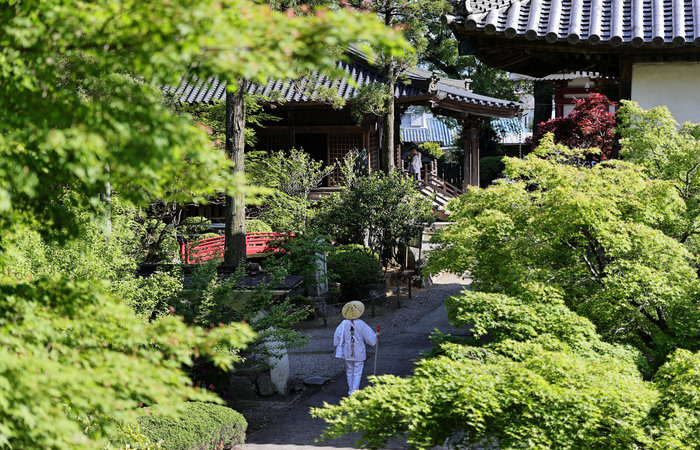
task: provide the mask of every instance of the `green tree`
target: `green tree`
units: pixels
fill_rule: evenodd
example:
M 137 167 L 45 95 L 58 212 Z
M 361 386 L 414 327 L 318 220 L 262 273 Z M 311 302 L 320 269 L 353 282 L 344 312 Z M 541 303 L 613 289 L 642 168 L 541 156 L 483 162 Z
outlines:
M 311 411 L 329 424 L 324 436 L 331 438 L 350 432 L 360 433 L 360 442 L 373 448 L 384 446 L 388 439 L 402 434 L 418 449 L 447 444 L 462 447 L 492 446 L 505 449 L 578 448 L 652 449 L 695 448 L 700 424 L 698 281 L 693 255 L 672 235 L 685 220 L 687 209 L 674 181 L 651 178 L 644 167 L 621 161 L 607 161 L 591 166 L 584 151 L 553 144 L 551 135 L 526 159 L 505 158 L 505 179 L 486 189 L 473 188 L 464 196 L 449 205 L 454 222 L 439 233 L 437 250 L 429 256 L 430 270 L 469 273 L 478 292 L 466 291 L 445 301 L 449 320 L 456 327 L 470 327 L 473 338 L 436 334 L 433 354 L 419 362 L 412 376 L 403 379 L 387 375 L 371 379 L 373 384 L 336 404 Z
M 107 283 L 61 274 L 27 280 L 14 277 L 8 250 L 27 230 L 36 229 L 47 239 L 77 237 L 86 229 L 83 213 L 100 223 L 110 204 L 101 200 L 111 187 L 126 201 L 143 205 L 150 197 L 166 197 L 185 160 L 197 163 L 198 170 L 181 180 L 188 196 L 174 194 L 168 199 L 203 200 L 215 191 L 238 193 L 238 180 L 230 176 L 230 160 L 212 147 L 206 133 L 168 110 L 156 85 L 174 84 L 183 73 L 260 81 L 268 77 L 293 77 L 298 69 L 333 67 L 337 59 L 327 51 L 329 44 L 374 41 L 400 52 L 401 41 L 375 20 L 346 11 L 321 11 L 311 15 L 288 16 L 247 0 L 208 2 L 178 0 L 152 3 L 124 0 L 109 0 L 100 2 L 47 0 L 42 2 L 5 2 L 0 10 L 0 176 L 0 383 L 0 444 L 18 448 L 54 448 L 97 447 L 105 444 L 115 421 L 134 416 L 140 403 L 174 406 L 190 399 L 217 401 L 216 397 L 192 386 L 182 368 L 190 364 L 195 353 L 206 357 L 219 367 L 230 368 L 237 355 L 228 350 L 243 347 L 254 335 L 243 323 L 209 329 L 187 328 L 180 319 L 169 315 L 147 324 L 110 293 Z
M 586 158 L 583 152 L 553 144 L 550 135 L 535 152 L 524 159 L 505 158 L 505 175 L 507 179 L 488 189 L 472 189 L 464 196 L 449 205 L 454 223 L 438 235 L 438 248 L 429 259 L 429 270 L 436 272 L 443 270 L 472 274 L 475 289 L 516 295 L 532 283 L 551 286 L 559 291 L 569 307 L 594 322 L 604 337 L 621 342 L 631 342 L 657 355 L 659 365 L 667 352 L 677 346 L 695 348 L 700 331 L 695 293 L 699 285 L 691 254 L 669 234 L 684 214 L 685 206 L 674 187 L 667 181 L 649 178 L 640 167 L 618 161 L 603 162 L 591 168 L 580 165 Z
M 415 48 L 419 55 L 428 45 L 428 23 L 451 10 L 450 2 L 442 0 L 352 0 L 350 4 L 379 16 L 385 25 L 400 30 L 406 38 Z M 405 69 L 415 66 L 418 61 L 416 54 L 408 52 L 400 58 L 393 54 L 383 53 L 377 63 L 385 72 L 385 84 L 382 95 L 385 108 L 376 108 L 384 114 L 384 130 L 382 150 L 382 169 L 388 173 L 395 169 L 395 119 L 394 91 L 396 83 Z
M 700 253 L 700 248 L 697 242 L 697 236 L 700 231 L 700 125 L 687 122 L 681 126 L 675 121 L 666 107 L 658 107 L 645 111 L 633 102 L 624 101 L 618 113 L 620 124 L 618 130 L 622 138 L 620 156 L 644 167 L 649 176 L 670 181 L 686 205 L 684 220 L 679 221 L 677 228 L 671 232 L 680 242 L 686 243 L 695 254 Z
M 405 379 L 392 376 L 375 377 L 372 385 L 343 400 L 337 405 L 312 410 L 312 414 L 326 420 L 329 425 L 323 436 L 333 439 L 348 432 L 360 432 L 359 443 L 372 448 L 382 448 L 389 438 L 403 434 L 417 449 L 447 444 L 462 447 L 493 445 L 503 449 L 546 448 L 639 448 L 651 441 L 644 432 L 644 419 L 658 395 L 651 384 L 644 381 L 637 364 L 645 364 L 642 354 L 632 348 L 601 342 L 593 324 L 569 310 L 557 296 L 550 297 L 548 292 L 522 299 L 499 294 L 487 294 L 466 291 L 446 301 L 450 322 L 458 328 L 474 322 L 473 332 L 476 338 L 482 337 L 488 332 L 488 339 L 467 339 L 438 336 L 438 354 L 419 362 L 412 376 Z
M 416 235 L 433 222 L 435 217 L 430 202 L 417 192 L 413 181 L 397 174 L 393 173 L 388 175 L 376 174 L 357 178 L 351 187 L 327 197 L 322 200 L 318 213 L 314 220 L 317 230 L 329 235 L 339 243 L 367 245 L 373 253 L 379 255 L 382 263 L 387 262 L 390 252 Z

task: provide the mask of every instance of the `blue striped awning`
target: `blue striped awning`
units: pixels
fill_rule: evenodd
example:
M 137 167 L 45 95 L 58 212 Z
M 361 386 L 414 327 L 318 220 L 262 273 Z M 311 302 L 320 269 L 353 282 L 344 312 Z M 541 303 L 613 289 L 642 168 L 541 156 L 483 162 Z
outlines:
M 428 128 L 414 128 L 402 126 L 400 132 L 402 142 L 412 142 L 418 144 L 426 142 L 434 142 L 438 143 L 442 146 L 451 146 L 457 136 L 458 130 L 449 128 L 444 122 L 437 119 L 428 119 Z

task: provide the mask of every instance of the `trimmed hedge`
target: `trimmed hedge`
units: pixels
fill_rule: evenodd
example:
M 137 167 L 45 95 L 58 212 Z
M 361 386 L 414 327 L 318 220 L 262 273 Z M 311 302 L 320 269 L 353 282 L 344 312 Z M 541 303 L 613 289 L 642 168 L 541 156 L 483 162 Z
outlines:
M 246 231 L 252 233 L 260 233 L 273 232 L 272 227 L 265 222 L 259 219 L 251 219 L 246 221 Z
M 247 423 L 243 416 L 234 410 L 220 405 L 200 402 L 188 402 L 178 416 L 160 415 L 156 413 L 142 417 L 139 421 L 142 432 L 153 442 L 161 441 L 164 449 L 189 450 L 228 449 L 244 443 Z
M 337 245 L 330 249 L 327 256 L 327 266 L 329 275 L 332 280 L 340 282 L 343 285 L 352 285 L 356 286 L 369 284 L 378 282 L 382 278 L 382 274 L 379 264 L 379 259 L 377 255 L 367 248 L 359 245 Z

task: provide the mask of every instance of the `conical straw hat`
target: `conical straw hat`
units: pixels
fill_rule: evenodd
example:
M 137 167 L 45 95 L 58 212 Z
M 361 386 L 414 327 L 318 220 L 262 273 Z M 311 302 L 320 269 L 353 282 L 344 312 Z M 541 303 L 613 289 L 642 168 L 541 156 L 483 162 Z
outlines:
M 342 309 L 342 313 L 343 317 L 349 320 L 353 320 L 359 318 L 364 312 L 365 308 L 363 303 L 359 301 L 352 301 L 345 304 Z

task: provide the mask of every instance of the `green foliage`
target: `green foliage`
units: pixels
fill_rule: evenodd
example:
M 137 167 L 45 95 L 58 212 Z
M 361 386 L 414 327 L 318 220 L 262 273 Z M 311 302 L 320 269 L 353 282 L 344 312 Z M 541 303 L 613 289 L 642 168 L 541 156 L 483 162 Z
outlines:
M 329 47 L 371 41 L 390 53 L 402 54 L 402 40 L 371 16 L 338 10 L 319 10 L 317 14 L 285 14 L 271 11 L 268 6 L 246 0 L 141 2 L 127 0 L 73 1 L 48 0 L 41 2 L 6 2 L 0 10 L 0 65 L 3 69 L 0 99 L 0 312 L 0 445 L 15 448 L 93 448 L 105 445 L 115 423 L 134 415 L 139 403 L 171 406 L 189 400 L 217 401 L 214 395 L 193 387 L 183 368 L 191 364 L 194 353 L 220 367 L 231 368 L 238 349 L 255 336 L 249 327 L 240 323 L 206 330 L 187 326 L 178 317 L 166 316 L 146 323 L 109 291 L 121 290 L 125 282 L 118 272 L 120 256 L 111 251 L 119 246 L 109 239 L 109 223 L 117 220 L 108 191 L 116 192 L 126 202 L 143 207 L 154 197 L 164 202 L 203 201 L 216 192 L 237 194 L 242 181 L 231 175 L 231 161 L 213 147 L 206 133 L 169 109 L 158 86 L 176 84 L 183 73 L 229 80 L 245 79 L 260 82 L 270 78 L 293 78 L 301 72 L 335 70 L 337 56 Z M 45 269 L 28 258 L 17 268 L 13 254 L 30 255 L 28 248 L 43 250 L 37 259 L 50 258 L 49 274 L 18 278 L 19 271 L 38 273 Z M 52 255 L 54 241 L 37 239 L 34 230 L 46 238 L 59 238 L 69 246 L 59 251 L 74 252 L 73 265 L 61 265 Z M 104 245 L 104 258 L 115 260 L 93 268 L 90 259 Z M 108 239 L 101 243 L 92 226 L 104 226 Z
M 443 445 L 468 448 L 488 446 L 501 449 L 592 448 L 639 449 L 695 448 L 700 427 L 697 278 L 692 255 L 671 235 L 687 209 L 673 182 L 650 178 L 643 167 L 618 161 L 587 165 L 585 152 L 554 145 L 550 135 L 534 153 L 523 160 L 505 158 L 505 179 L 486 189 L 474 188 L 450 205 L 454 222 L 438 235 L 438 248 L 429 258 L 430 269 L 469 273 L 480 292 L 466 291 L 445 301 L 451 325 L 471 328 L 474 338 L 435 335 L 439 348 L 419 363 L 412 376 L 402 379 L 391 376 L 373 377 L 372 385 L 335 404 L 311 411 L 329 424 L 323 436 L 331 439 L 350 432 L 360 433 L 359 443 L 375 449 L 384 446 L 389 439 L 403 434 L 417 449 Z
M 216 101 L 212 103 L 201 103 L 193 104 L 172 102 L 171 109 L 180 114 L 189 114 L 193 123 L 201 127 L 209 134 L 210 138 L 217 148 L 224 149 L 226 120 L 225 116 L 226 108 L 226 101 Z M 253 146 L 256 142 L 255 127 L 262 124 L 280 120 L 280 118 L 266 112 L 264 106 L 274 101 L 279 102 L 279 95 L 269 96 L 254 94 L 245 96 L 246 117 L 245 140 L 246 145 Z
M 292 327 L 309 312 L 302 308 L 295 308 L 288 299 L 275 295 L 273 290 L 281 281 L 283 272 L 279 271 L 274 272 L 255 286 L 243 288 L 243 279 L 246 275 L 245 268 L 241 267 L 225 279 L 218 276 L 217 263 L 206 263 L 197 266 L 193 272 L 188 286 L 180 292 L 173 306 L 176 314 L 181 315 L 187 323 L 208 329 L 217 324 L 226 324 L 242 322 L 249 323 L 258 336 L 257 340 L 249 345 L 250 352 L 266 356 L 272 354 L 264 343 L 266 340 L 283 342 L 288 347 L 295 347 L 304 341 Z
M 260 218 L 267 223 L 276 231 L 302 232 L 306 230 L 307 223 L 313 212 L 310 207 L 308 196 L 312 189 L 320 185 L 323 179 L 334 170 L 334 166 L 323 166 L 323 163 L 315 160 L 307 153 L 301 150 L 292 149 L 288 152 L 283 151 L 273 152 L 251 152 L 246 155 L 246 169 L 250 183 L 266 187 L 274 190 L 272 195 L 264 200 L 261 206 Z
M 230 163 L 222 152 L 213 152 L 203 131 L 169 112 L 158 89 L 123 74 L 135 73 L 155 84 L 174 84 L 186 70 L 203 77 L 216 76 L 220 79 L 247 79 L 262 82 L 268 77 L 293 78 L 300 71 L 335 70 L 336 55 L 328 51 L 329 46 L 369 41 L 393 54 L 401 54 L 401 40 L 371 17 L 327 9 L 312 15 L 289 15 L 271 12 L 268 7 L 244 0 L 231 0 L 216 3 L 173 1 L 156 5 L 138 4 L 122 0 L 70 3 L 53 0 L 41 5 L 14 4 L 0 11 L 0 34 L 3 44 L 0 62 L 8 71 L 0 101 L 0 143 L 5 156 L 0 163 L 0 176 L 4 181 L 0 193 L 2 229 L 19 220 L 18 212 L 39 212 L 46 231 L 66 236 L 75 231 L 73 219 L 55 199 L 55 192 L 70 184 L 98 211 L 102 206 L 96 200 L 108 181 L 128 199 L 144 201 L 144 194 L 163 197 L 183 161 L 196 161 L 202 168 L 197 176 L 183 181 L 197 194 L 212 193 L 218 190 L 234 191 L 237 184 L 230 178 Z
M 476 289 L 516 296 L 532 284 L 546 285 L 558 292 L 570 308 L 591 320 L 605 337 L 620 342 L 629 342 L 657 354 L 659 364 L 665 353 L 676 346 L 694 348 L 700 335 L 695 294 L 698 284 L 691 254 L 677 241 L 667 234 L 684 214 L 684 204 L 670 183 L 649 178 L 639 167 L 617 161 L 601 163 L 591 168 L 569 164 L 586 159 L 575 151 L 553 145 L 549 139 L 533 154 L 523 159 L 505 158 L 507 182 L 500 182 L 485 190 L 473 189 L 449 205 L 454 223 L 440 232 L 437 238 L 438 249 L 430 256 L 429 267 L 434 273 L 443 270 L 472 274 Z
M 332 236 L 338 243 L 364 244 L 366 238 L 368 249 L 384 258 L 387 251 L 394 249 L 400 243 L 405 242 L 431 223 L 435 219 L 430 203 L 416 191 L 412 180 L 394 173 L 389 175 L 375 174 L 358 178 L 352 187 L 324 198 L 321 202 L 319 210 L 314 222 L 318 230 Z
M 252 233 L 268 233 L 273 232 L 272 227 L 262 220 L 258 219 L 250 219 L 246 221 L 246 231 Z
M 137 420 L 133 422 L 121 423 L 117 424 L 118 430 L 115 436 L 110 439 L 110 443 L 106 448 L 108 449 L 117 448 L 121 450 L 126 449 L 151 450 L 154 449 L 163 449 L 163 441 L 152 441 L 144 432 Z
M 292 275 L 299 275 L 304 277 L 304 286 L 307 292 L 311 293 L 316 281 L 317 275 L 317 259 L 328 252 L 332 248 L 328 237 L 317 233 L 308 233 L 278 240 L 272 243 L 270 246 L 284 250 L 281 255 L 277 255 L 266 262 L 266 267 L 281 270 Z
M 307 228 L 307 223 L 313 216 L 315 211 L 312 209 L 309 201 L 301 198 L 287 195 L 280 191 L 277 191 L 265 199 L 262 208 L 260 215 L 260 219 L 269 224 L 273 231 L 278 232 L 286 232 L 303 233 Z
M 697 438 L 700 434 L 700 352 L 691 353 L 685 350 L 677 350 L 670 357 L 668 362 L 655 374 L 654 381 L 660 394 L 651 411 L 647 423 L 654 438 L 653 449 L 679 449 L 692 448 L 697 445 Z
M 328 251 L 327 263 L 329 278 L 342 284 L 355 285 L 364 285 L 378 282 L 382 276 L 381 268 L 377 254 L 373 253 L 368 249 L 358 245 L 338 245 L 333 247 Z
M 384 116 L 387 112 L 388 86 L 382 83 L 368 83 L 359 87 L 355 96 L 349 101 L 351 115 L 358 125 L 361 125 L 365 115 L 371 115 L 379 117 Z
M 686 244 L 696 255 L 700 253 L 697 236 L 700 231 L 700 175 L 697 170 L 700 163 L 700 125 L 687 122 L 681 126 L 675 121 L 666 107 L 653 108 L 647 111 L 640 108 L 636 103 L 624 101 L 618 113 L 621 127 L 617 127 L 621 136 L 621 157 L 641 165 L 651 177 L 667 180 L 671 182 L 686 205 L 686 210 L 671 234 L 681 242 Z
M 229 448 L 244 444 L 247 423 L 242 415 L 232 409 L 215 404 L 198 402 L 187 402 L 176 416 L 171 415 L 159 414 L 157 408 L 155 408 L 139 420 L 142 432 L 152 441 L 161 443 L 164 448 L 176 450 L 212 449 Z
M 643 380 L 635 363 L 642 358 L 634 350 L 601 342 L 590 322 L 577 316 L 556 300 L 552 303 L 535 304 L 500 295 L 464 292 L 459 296 L 450 298 L 447 303 L 451 323 L 459 327 L 468 321 L 477 320 L 476 333 L 482 335 L 489 326 L 489 339 L 474 346 L 443 343 L 440 356 L 420 361 L 412 376 L 404 380 L 393 376 L 375 377 L 371 386 L 341 401 L 340 405 L 313 410 L 312 414 L 326 420 L 330 424 L 323 436 L 333 438 L 348 432 L 361 432 L 360 443 L 371 448 L 384 447 L 388 438 L 404 434 L 416 448 L 427 448 L 437 445 L 469 446 L 490 444 L 503 449 L 529 448 L 637 448 L 640 444 L 649 442 L 642 425 L 646 413 L 656 397 L 654 390 Z M 571 319 L 578 326 L 567 328 Z M 480 320 L 484 313 L 490 317 Z
M 444 156 L 444 152 L 438 143 L 434 142 L 426 142 L 419 145 L 420 152 L 424 153 L 435 159 L 439 159 Z
M 310 155 L 301 149 L 291 149 L 290 151 L 264 152 L 255 152 L 247 154 L 246 169 L 251 183 L 257 184 L 278 190 L 287 195 L 306 199 L 311 190 L 319 185 L 323 179 L 333 170 L 333 166 L 324 167 L 322 162 L 314 160 Z
M 197 216 L 191 216 L 182 221 L 179 228 L 179 232 L 186 242 L 193 242 L 199 239 L 203 239 L 201 236 L 210 231 L 211 227 L 211 221 L 205 217 Z
M 197 352 L 221 368 L 229 368 L 237 358 L 235 352 L 230 353 L 221 349 L 241 349 L 254 335 L 247 325 L 237 324 L 206 330 L 188 328 L 175 316 L 166 316 L 148 324 L 139 319 L 125 306 L 105 291 L 102 283 L 66 280 L 61 278 L 43 278 L 27 282 L 12 282 L 6 279 L 0 282 L 0 330 L 5 330 L 0 355 L 0 384 L 5 387 L 0 391 L 0 436 L 5 443 L 17 448 L 36 448 L 39 442 L 43 448 L 74 448 L 78 446 L 92 447 L 106 443 L 105 438 L 114 431 L 114 421 L 133 419 L 140 404 L 160 404 L 167 408 L 187 399 L 217 401 L 217 397 L 200 389 L 192 387 L 182 367 L 192 364 L 192 353 Z M 84 422 L 89 419 L 90 427 L 85 427 Z

